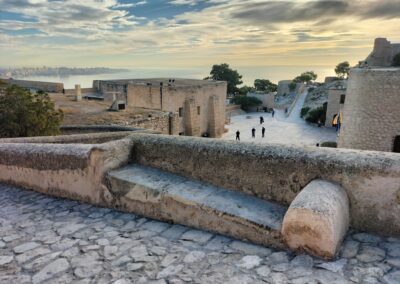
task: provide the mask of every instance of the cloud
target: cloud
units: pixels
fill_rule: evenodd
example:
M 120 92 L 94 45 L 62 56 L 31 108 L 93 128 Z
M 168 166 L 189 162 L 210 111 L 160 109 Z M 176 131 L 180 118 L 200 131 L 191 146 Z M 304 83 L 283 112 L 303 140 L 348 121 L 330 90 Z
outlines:
M 50 54 L 59 61 L 78 57 L 90 57 L 100 61 L 106 57 L 123 62 L 148 62 L 147 64 L 160 64 L 167 61 L 171 64 L 207 64 L 213 61 L 243 62 L 241 64 L 278 64 L 278 60 L 297 63 L 315 55 L 321 56 L 329 49 L 329 57 L 337 51 L 337 56 L 344 56 L 343 60 L 351 60 L 351 50 L 345 47 L 349 45 L 369 51 L 374 37 L 383 36 L 400 40 L 400 18 L 399 1 L 377 0 L 349 1 L 339 0 L 314 1 L 306 0 L 281 1 L 249 0 L 175 0 L 171 1 L 155 0 L 150 1 L 82 0 L 0 0 L 0 9 L 10 14 L 7 18 L 0 18 L 0 45 L 9 54 L 19 54 L 13 58 L 18 61 L 22 54 L 43 54 L 43 61 Z M 171 13 L 171 17 L 148 17 L 146 13 L 157 15 L 159 11 Z M 23 17 L 33 19 L 24 22 Z M 359 55 L 356 59 L 361 59 L 365 55 Z M 15 14 L 18 18 L 10 19 Z M 300 55 L 301 59 L 293 58 Z

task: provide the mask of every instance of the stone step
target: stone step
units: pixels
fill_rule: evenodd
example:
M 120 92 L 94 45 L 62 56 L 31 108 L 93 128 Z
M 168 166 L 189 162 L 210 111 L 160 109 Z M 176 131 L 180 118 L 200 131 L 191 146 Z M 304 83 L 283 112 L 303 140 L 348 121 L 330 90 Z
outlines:
M 107 184 L 115 199 L 115 204 L 119 209 L 143 215 L 152 218 L 190 226 L 230 236 L 263 245 L 273 246 L 279 248 L 284 247 L 280 232 L 284 215 L 287 209 L 280 205 L 238 192 L 214 186 L 156 169 L 135 164 L 131 164 L 123 168 L 111 171 L 107 174 Z

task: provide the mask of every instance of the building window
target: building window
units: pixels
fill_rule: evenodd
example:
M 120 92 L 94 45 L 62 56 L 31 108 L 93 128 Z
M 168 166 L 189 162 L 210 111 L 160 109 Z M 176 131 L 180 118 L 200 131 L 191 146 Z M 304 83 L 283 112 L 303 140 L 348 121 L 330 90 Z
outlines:
M 398 153 L 400 153 L 400 135 L 396 136 L 394 139 L 393 148 L 393 152 Z
M 183 107 L 179 108 L 179 117 L 183 117 L 183 108 L 181 108 Z
M 200 106 L 197 106 L 197 114 L 200 115 Z
M 345 102 L 345 94 L 342 94 L 340 97 L 340 104 L 344 104 Z

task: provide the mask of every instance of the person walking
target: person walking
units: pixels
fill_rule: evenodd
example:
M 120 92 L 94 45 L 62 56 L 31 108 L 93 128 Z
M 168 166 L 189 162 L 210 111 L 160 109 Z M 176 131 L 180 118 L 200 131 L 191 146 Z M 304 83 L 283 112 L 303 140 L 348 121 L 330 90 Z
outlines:
M 274 109 L 272 109 L 272 118 L 273 118 L 275 113 Z
M 265 127 L 262 127 L 262 138 L 266 137 L 265 136 Z
M 262 116 L 260 116 L 260 124 L 264 123 L 264 120 Z
M 255 131 L 256 131 L 254 127 L 252 129 L 252 138 L 255 138 Z
M 236 133 L 236 141 L 240 141 L 240 134 L 239 129 Z

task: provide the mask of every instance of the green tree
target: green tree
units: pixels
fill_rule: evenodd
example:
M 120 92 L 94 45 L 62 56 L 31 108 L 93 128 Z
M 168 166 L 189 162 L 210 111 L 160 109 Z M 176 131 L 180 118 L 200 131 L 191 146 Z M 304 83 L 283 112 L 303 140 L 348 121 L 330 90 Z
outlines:
M 254 97 L 249 97 L 242 95 L 238 95 L 240 96 L 235 96 L 232 100 L 233 103 L 240 105 L 242 109 L 247 111 L 251 109 L 249 108 L 256 107 L 262 104 L 262 102 L 258 99 Z
M 243 87 L 239 88 L 239 94 L 242 95 L 247 95 L 247 93 L 252 92 L 256 91 L 255 90 L 255 88 L 245 85 L 246 86 L 241 86 Z
M 343 79 L 348 77 L 350 69 L 350 65 L 349 62 L 345 61 L 338 64 L 335 68 L 335 72 L 340 79 Z
M 32 94 L 28 91 L 18 86 L 13 85 L 6 88 L 4 94 L 0 95 L 0 137 L 19 137 L 42 136 L 59 134 L 59 127 L 63 118 L 63 112 L 60 110 L 55 110 L 54 104 L 46 93 L 40 92 L 36 94 Z
M 398 67 L 400 67 L 400 53 L 399 53 L 396 55 L 395 56 L 393 60 L 393 64 L 391 65 Z
M 301 83 L 309 83 L 316 80 L 318 76 L 312 71 L 306 71 L 308 72 L 304 72 L 300 75 L 293 79 L 295 80 L 292 81 L 296 82 Z
M 288 87 L 291 92 L 292 92 L 296 89 L 297 85 L 295 81 L 293 81 L 289 83 Z
M 242 74 L 241 76 L 237 71 L 230 68 L 228 64 L 224 63 L 223 64 L 217 65 L 213 65 L 210 74 L 211 76 L 204 78 L 207 79 L 211 79 L 215 80 L 226 81 L 228 84 L 227 88 L 228 94 L 234 94 L 234 93 L 239 91 L 240 90 L 236 87 L 244 82 L 241 81 L 242 78 Z
M 272 92 L 278 91 L 277 90 L 277 88 L 278 86 L 270 81 L 271 80 L 263 79 L 256 79 L 254 82 L 254 86 L 257 91 Z

